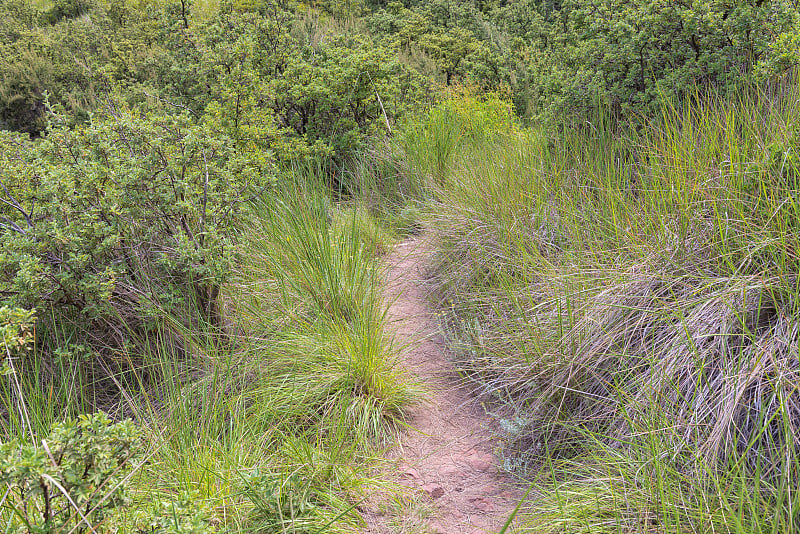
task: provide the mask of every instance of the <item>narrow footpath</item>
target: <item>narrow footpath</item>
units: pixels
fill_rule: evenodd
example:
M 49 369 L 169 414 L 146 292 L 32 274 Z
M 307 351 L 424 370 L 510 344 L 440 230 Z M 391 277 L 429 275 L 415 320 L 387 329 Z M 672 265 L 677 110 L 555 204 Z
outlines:
M 426 303 L 424 290 L 420 285 L 431 250 L 423 235 L 400 243 L 387 258 L 388 280 L 385 297 L 391 304 L 388 313 L 389 321 L 399 343 L 410 343 L 404 359 L 409 371 L 421 382 L 428 392 L 424 401 L 411 409 L 408 420 L 410 428 L 404 431 L 399 444 L 389 454 L 396 468 L 389 476 L 399 477 L 397 482 L 418 492 L 431 506 L 430 514 L 412 532 L 426 532 L 432 534 L 495 533 L 500 530 L 522 495 L 497 468 L 490 420 L 458 375 L 452 363 Z M 396 520 L 376 513 L 366 513 L 367 534 L 379 534 L 410 531 L 397 525 Z

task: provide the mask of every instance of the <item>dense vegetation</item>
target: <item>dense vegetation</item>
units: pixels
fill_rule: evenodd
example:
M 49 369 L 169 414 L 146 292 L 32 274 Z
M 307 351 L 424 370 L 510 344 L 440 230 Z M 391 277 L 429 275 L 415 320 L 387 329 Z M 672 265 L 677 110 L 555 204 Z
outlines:
M 799 87 L 792 80 L 777 94 L 710 100 L 680 109 L 666 108 L 663 116 L 618 136 L 600 121 L 595 132 L 570 132 L 554 142 L 542 130 L 507 131 L 491 140 L 476 134 L 478 150 L 452 151 L 454 160 L 440 184 L 431 223 L 441 247 L 435 270 L 436 299 L 445 315 L 441 324 L 476 390 L 494 401 L 507 444 L 504 456 L 506 468 L 540 484 L 527 525 L 533 532 L 689 532 L 786 532 L 796 530 L 798 443 L 798 330 L 796 158 Z M 464 129 L 488 126 L 474 121 Z M 449 120 L 469 120 L 455 113 Z
M 800 439 L 798 233 L 800 11 L 792 0 L 619 2 L 615 0 L 325 1 L 2 0 L 0 8 L 0 321 L 3 361 L 0 389 L 0 521 L 7 532 L 81 532 L 350 531 L 359 526 L 358 504 L 371 492 L 388 490 L 375 475 L 382 445 L 390 442 L 407 406 L 420 392 L 396 367 L 398 345 L 386 328 L 379 258 L 399 236 L 425 228 L 436 240 L 431 297 L 460 368 L 491 405 L 504 431 L 503 467 L 536 487 L 520 527 L 535 532 L 789 532 L 797 529 L 797 446 Z

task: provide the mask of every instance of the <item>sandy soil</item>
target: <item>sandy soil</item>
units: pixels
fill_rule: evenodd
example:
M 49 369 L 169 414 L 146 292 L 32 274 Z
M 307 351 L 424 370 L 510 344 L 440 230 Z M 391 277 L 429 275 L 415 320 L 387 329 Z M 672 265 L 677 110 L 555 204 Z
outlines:
M 448 356 L 446 349 L 425 301 L 425 293 L 419 282 L 423 277 L 431 249 L 423 236 L 400 243 L 386 259 L 388 268 L 387 301 L 392 303 L 388 313 L 391 325 L 395 328 L 398 342 L 410 344 L 404 360 L 408 370 L 415 375 L 429 392 L 425 401 L 411 409 L 408 421 L 411 428 L 404 432 L 400 442 L 389 454 L 395 466 L 385 474 L 421 494 L 431 505 L 432 511 L 414 530 L 431 533 L 450 534 L 498 532 L 512 512 L 522 493 L 496 468 L 497 462 L 493 452 L 492 423 L 480 405 L 462 383 Z M 366 510 L 367 533 L 407 532 L 390 513 Z

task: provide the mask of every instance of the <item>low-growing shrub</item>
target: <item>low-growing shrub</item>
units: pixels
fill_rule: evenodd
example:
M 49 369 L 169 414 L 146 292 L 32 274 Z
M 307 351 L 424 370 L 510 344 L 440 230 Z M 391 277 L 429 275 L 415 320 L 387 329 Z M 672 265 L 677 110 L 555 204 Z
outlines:
M 0 485 L 5 487 L 0 513 L 4 516 L 7 531 L 23 533 L 53 533 L 73 529 L 78 532 L 89 532 L 109 519 L 111 513 L 129 502 L 126 481 L 142 451 L 139 430 L 129 421 L 112 424 L 105 414 L 98 413 L 53 425 L 49 435 L 38 444 L 13 439 L 0 444 Z
M 121 355 L 148 335 L 165 331 L 164 314 L 203 330 L 218 334 L 224 326 L 219 300 L 220 287 L 229 275 L 236 249 L 231 230 L 241 202 L 270 183 L 265 162 L 240 159 L 228 138 L 182 116 L 143 116 L 112 105 L 87 125 L 71 129 L 61 125 L 59 115 L 53 115 L 45 138 L 34 142 L 6 132 L 0 138 L 2 201 L 0 208 L 0 293 L 10 306 L 38 309 L 39 327 L 38 368 L 51 375 L 57 372 L 56 356 L 89 354 L 86 362 L 97 378 L 120 371 Z

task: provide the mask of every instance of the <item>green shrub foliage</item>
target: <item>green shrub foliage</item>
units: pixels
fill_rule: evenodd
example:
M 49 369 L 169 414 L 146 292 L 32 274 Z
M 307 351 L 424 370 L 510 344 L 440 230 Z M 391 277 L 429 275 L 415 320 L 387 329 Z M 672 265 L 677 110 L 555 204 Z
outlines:
M 28 440 L 13 439 L 0 445 L 0 483 L 8 490 L 0 503 L 0 510 L 10 511 L 11 522 L 4 524 L 4 531 L 19 534 L 53 534 L 61 532 L 136 532 L 140 534 L 203 534 L 211 532 L 208 511 L 194 494 L 185 491 L 170 499 L 152 499 L 145 505 L 133 505 L 130 481 L 135 470 L 141 464 L 144 447 L 140 429 L 131 421 L 113 422 L 102 411 L 54 424 L 46 438 L 35 444 Z
M 611 106 L 620 116 L 657 111 L 657 102 L 663 98 L 682 97 L 695 88 L 727 91 L 784 71 L 798 64 L 798 28 L 800 24 L 796 3 L 786 0 L 752 0 L 741 2 L 706 0 L 652 2 L 648 0 L 621 1 L 617 0 L 510 0 L 506 2 L 391 2 L 369 18 L 370 29 L 400 49 L 412 66 L 448 85 L 457 81 L 490 88 L 511 87 L 518 112 L 563 120 L 584 117 L 600 105 Z
M 623 2 L 619 0 L 510 0 L 502 2 L 465 1 L 321 2 L 314 8 L 298 2 L 222 2 L 203 17 L 196 15 L 191 2 L 122 2 L 115 0 L 59 1 L 44 12 L 21 0 L 11 0 L 0 5 L 0 126 L 39 135 L 46 126 L 45 94 L 65 107 L 72 123 L 88 121 L 88 113 L 100 106 L 111 87 L 122 89 L 128 101 L 203 114 L 211 104 L 236 134 L 267 143 L 282 157 L 334 155 L 337 162 L 364 147 L 364 139 L 408 112 L 408 104 L 424 100 L 426 81 L 407 67 L 444 85 L 466 83 L 489 89 L 512 88 L 517 112 L 563 119 L 565 112 L 582 117 L 601 104 L 613 106 L 618 115 L 655 111 L 659 99 L 683 96 L 696 87 L 727 91 L 798 66 L 798 5 L 790 0 Z M 355 19 L 366 31 L 340 29 L 331 15 L 342 21 Z
M 318 28 L 324 21 L 306 25 L 300 8 L 280 1 L 249 6 L 224 0 L 207 18 L 194 17 L 191 2 L 148 2 L 145 7 L 129 2 L 89 0 L 78 2 L 58 2 L 48 11 L 42 13 L 25 2 L 6 2 L 0 8 L 0 126 L 38 136 L 46 130 L 46 95 L 64 107 L 70 125 L 89 122 L 89 113 L 100 108 L 112 92 L 123 96 L 127 104 L 174 113 L 188 112 L 193 118 L 209 115 L 245 148 L 255 145 L 270 148 L 282 162 L 312 156 L 342 160 L 364 147 L 368 136 L 389 130 L 396 117 L 407 111 L 409 103 L 423 97 L 424 81 L 398 62 L 393 48 L 374 44 L 366 34 L 344 34 L 333 25 L 327 30 Z
M 219 328 L 223 324 L 218 302 L 219 289 L 229 272 L 234 251 L 230 231 L 240 204 L 269 185 L 269 166 L 256 159 L 244 159 L 234 150 L 232 139 L 183 115 L 141 115 L 112 106 L 83 126 L 72 128 L 57 124 L 59 116 L 54 116 L 44 138 L 36 143 L 6 132 L 0 144 L 2 199 L 0 210 L 0 291 L 9 304 L 24 308 L 37 308 L 56 331 L 74 324 L 76 338 L 98 349 L 119 348 L 132 336 L 156 326 L 155 320 L 165 312 L 192 322 Z
M 33 336 L 32 331 L 35 320 L 35 313 L 30 310 L 26 310 L 18 308 L 9 308 L 7 305 L 0 307 L 0 343 L 2 343 L 2 347 L 0 347 L 5 354 L 0 354 L 0 356 L 10 357 L 15 355 L 21 350 L 27 347 Z M 6 366 L 9 364 L 6 360 Z
M 573 99 L 577 105 L 591 101 L 596 96 L 603 102 L 623 110 L 634 110 L 657 101 L 659 96 L 682 96 L 694 86 L 727 90 L 736 88 L 742 81 L 752 81 L 754 66 L 768 58 L 776 35 L 797 28 L 800 22 L 795 4 L 781 0 L 732 2 L 715 0 L 673 1 L 658 3 L 646 1 L 624 2 L 610 0 L 592 3 L 575 2 L 568 7 L 569 22 L 576 38 L 565 62 L 573 64 L 573 78 L 564 86 L 565 97 Z
M 8 490 L 1 506 L 13 509 L 16 523 L 5 527 L 7 532 L 39 534 L 67 531 L 90 532 L 92 528 L 104 521 L 113 510 L 129 502 L 125 483 L 135 458 L 141 451 L 139 431 L 130 421 L 113 424 L 103 413 L 54 424 L 49 435 L 38 444 L 24 443 L 17 440 L 8 441 L 0 445 L 0 481 Z

